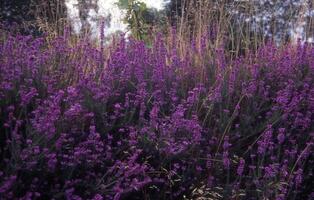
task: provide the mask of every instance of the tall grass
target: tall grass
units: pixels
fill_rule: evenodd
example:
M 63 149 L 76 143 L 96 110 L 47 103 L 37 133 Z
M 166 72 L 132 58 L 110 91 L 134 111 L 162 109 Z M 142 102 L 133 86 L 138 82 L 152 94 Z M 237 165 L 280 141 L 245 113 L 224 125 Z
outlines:
M 141 199 L 180 199 L 184 198 L 245 199 L 305 199 L 313 195 L 311 185 L 313 165 L 313 112 L 314 108 L 313 69 L 313 48 L 308 45 L 289 45 L 278 47 L 270 43 L 253 53 L 231 60 L 222 48 L 214 51 L 209 46 L 212 40 L 204 39 L 201 47 L 185 41 L 186 53 L 179 48 L 182 42 L 177 36 L 178 30 L 172 29 L 172 35 L 165 37 L 160 34 L 155 37 L 152 47 L 147 47 L 142 41 L 118 39 L 103 51 L 86 38 L 73 41 L 69 33 L 51 40 L 1 33 L 1 87 L 0 91 L 1 125 L 1 178 L 0 195 L 5 199 Z
M 309 44 L 284 44 L 280 46 L 253 35 L 253 40 L 247 36 L 249 43 L 230 32 L 230 16 L 224 14 L 223 7 L 213 10 L 204 9 L 215 5 L 208 4 L 186 10 L 195 14 L 181 15 L 186 19 L 178 20 L 178 25 L 162 33 L 152 33 L 151 46 L 131 38 L 126 41 L 123 36 L 114 38 L 112 43 L 105 47 L 96 43 L 88 37 L 74 37 L 68 29 L 54 38 L 51 33 L 41 37 L 24 36 L 2 31 L 0 37 L 0 199 L 9 199 L 162 199 L 312 199 L 313 195 L 314 89 L 314 47 Z M 209 20 L 208 28 L 202 23 Z

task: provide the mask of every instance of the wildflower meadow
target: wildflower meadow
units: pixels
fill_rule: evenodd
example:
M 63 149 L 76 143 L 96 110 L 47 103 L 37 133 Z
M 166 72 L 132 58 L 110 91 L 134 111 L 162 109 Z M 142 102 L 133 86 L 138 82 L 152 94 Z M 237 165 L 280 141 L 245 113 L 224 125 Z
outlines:
M 223 46 L 213 49 L 210 42 L 217 36 L 213 33 L 205 32 L 198 42 L 192 39 L 185 42 L 183 48 L 181 39 L 177 37 L 175 28 L 170 34 L 154 33 L 149 43 L 122 35 L 114 37 L 110 44 L 98 43 L 87 37 L 75 37 L 67 31 L 56 37 L 45 34 L 38 36 L 24 35 L 7 31 L 0 32 L 0 199 L 11 199 L 30 200 L 34 199 L 99 200 L 228 200 L 252 199 L 265 200 L 314 200 L 314 159 L 313 155 L 314 141 L 314 45 L 300 41 L 296 44 L 288 43 L 280 45 L 270 41 L 251 51 L 233 56 Z

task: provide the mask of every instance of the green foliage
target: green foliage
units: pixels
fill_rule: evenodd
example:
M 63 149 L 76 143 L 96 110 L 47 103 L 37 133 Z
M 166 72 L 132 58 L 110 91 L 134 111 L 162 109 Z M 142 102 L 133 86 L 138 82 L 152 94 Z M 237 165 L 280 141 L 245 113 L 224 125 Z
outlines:
M 138 39 L 144 39 L 144 35 L 146 35 L 147 31 L 147 24 L 146 24 L 143 16 L 145 11 L 146 13 L 147 11 L 147 7 L 145 3 L 135 0 L 118 0 L 120 1 L 116 4 L 118 5 L 120 9 L 122 9 L 126 11 L 126 15 L 124 21 L 124 22 L 128 24 L 129 28 L 131 31 L 133 36 Z
M 165 15 L 163 13 L 158 11 L 155 9 L 148 8 L 145 3 L 142 2 L 138 0 L 119 0 L 117 4 L 119 8 L 126 11 L 126 15 L 124 19 L 124 23 L 128 24 L 130 30 L 133 36 L 137 39 L 142 40 L 146 42 L 149 42 L 149 31 L 153 24 L 160 23 Z
M 118 0 L 120 1 L 116 4 L 118 5 L 120 9 L 128 9 L 129 5 L 129 0 Z

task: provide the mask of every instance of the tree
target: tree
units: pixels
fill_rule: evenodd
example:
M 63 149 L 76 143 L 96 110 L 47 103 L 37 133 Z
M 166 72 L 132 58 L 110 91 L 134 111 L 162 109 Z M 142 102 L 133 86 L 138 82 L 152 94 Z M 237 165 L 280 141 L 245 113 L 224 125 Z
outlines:
M 157 11 L 156 9 L 152 8 L 148 8 L 145 3 L 142 2 L 137 0 L 119 0 L 117 4 L 119 8 L 125 11 L 126 13 L 124 20 L 125 23 L 128 24 L 129 29 L 134 37 L 137 39 L 143 40 L 147 42 L 148 38 L 149 32 L 153 25 L 161 25 L 164 21 L 165 14 L 161 11 Z
M 79 17 L 82 25 L 81 32 L 84 34 L 89 33 L 90 29 L 91 28 L 89 23 L 87 19 L 88 19 L 89 12 L 91 9 L 95 10 L 96 14 L 98 11 L 98 0 L 78 0 L 78 4 L 77 4 L 79 12 Z
M 204 7 L 210 12 L 206 13 L 216 19 L 222 16 L 227 17 L 231 23 L 234 32 L 241 32 L 242 35 L 245 29 L 247 35 L 257 34 L 263 37 L 271 39 L 278 42 L 291 39 L 296 36 L 297 29 L 302 32 L 302 36 L 306 39 L 310 37 L 313 32 L 313 21 L 312 19 L 314 15 L 313 6 L 313 0 L 233 0 L 215 0 L 211 1 L 203 0 L 170 0 L 166 7 L 167 15 L 173 24 L 178 23 L 178 19 L 185 18 L 191 26 L 195 26 L 195 24 L 200 23 L 200 17 L 195 21 L 195 15 L 198 15 Z M 206 17 L 202 24 L 210 23 Z
M 62 32 L 64 27 L 64 23 L 66 16 L 66 9 L 64 0 L 52 0 L 48 1 L 42 0 L 26 0 L 22 1 L 18 0 L 2 0 L 0 10 L 0 16 L 1 22 L 6 23 L 9 28 L 11 24 L 16 24 L 18 29 L 21 33 L 38 35 L 41 31 L 39 30 L 44 27 L 41 26 L 45 25 L 51 27 L 58 32 Z

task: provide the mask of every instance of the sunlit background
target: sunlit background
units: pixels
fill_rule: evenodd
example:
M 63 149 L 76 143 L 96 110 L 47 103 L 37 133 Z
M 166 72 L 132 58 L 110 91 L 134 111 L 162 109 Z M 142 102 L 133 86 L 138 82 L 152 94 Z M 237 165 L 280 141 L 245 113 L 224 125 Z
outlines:
M 127 32 L 127 24 L 123 23 L 123 19 L 125 15 L 124 11 L 118 8 L 116 4 L 119 0 L 99 0 L 94 2 L 97 4 L 98 10 L 93 9 L 89 9 L 88 17 L 87 20 L 90 26 L 92 35 L 94 37 L 98 37 L 100 30 L 100 19 L 109 18 L 108 22 L 104 28 L 105 35 L 109 35 L 117 31 Z M 81 31 L 82 25 L 79 15 L 78 0 L 66 0 L 66 4 L 68 16 L 73 25 L 75 32 L 78 33 Z M 154 8 L 158 10 L 163 9 L 167 1 L 161 0 L 141 0 L 146 4 L 148 8 Z
M 117 0 L 90 0 L 91 5 L 93 2 L 98 9 L 88 9 L 88 13 L 87 22 L 90 28 L 91 36 L 95 38 L 99 37 L 100 33 L 100 19 L 107 19 L 107 22 L 104 27 L 104 32 L 105 36 L 107 36 L 118 31 L 128 33 L 127 24 L 123 23 L 123 19 L 126 13 L 115 4 L 119 1 Z M 277 9 L 274 11 L 267 11 L 269 9 L 263 9 L 266 11 L 257 14 L 255 16 L 251 17 L 245 19 L 246 22 L 256 23 L 265 22 L 266 25 L 264 30 L 265 34 L 269 34 L 269 25 L 267 25 L 271 19 L 272 15 L 278 15 L 277 19 L 280 23 L 280 17 L 286 11 L 284 7 L 277 8 L 275 6 L 271 9 Z M 82 20 L 80 20 L 79 11 L 79 7 L 78 5 L 80 0 L 66 0 L 66 6 L 69 20 L 72 22 L 73 28 L 76 33 L 80 33 L 82 29 Z M 304 28 L 306 24 L 302 17 L 300 17 L 300 20 L 296 21 L 296 23 L 291 25 L 290 34 L 295 41 L 301 39 L 302 41 L 313 42 L 313 36 L 306 36 L 304 32 Z M 146 4 L 148 8 L 154 8 L 158 10 L 164 9 L 169 0 L 140 0 Z M 304 16 L 306 17 L 314 15 L 314 11 L 308 9 L 304 6 L 306 8 L 301 10 L 300 16 Z M 305 1 L 295 1 L 301 4 L 305 4 Z M 264 0 L 259 3 L 263 5 Z

